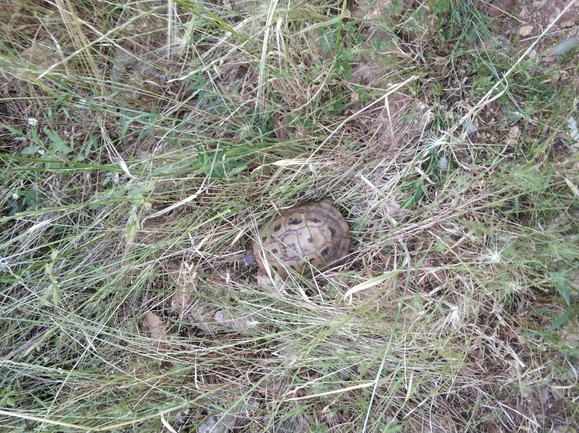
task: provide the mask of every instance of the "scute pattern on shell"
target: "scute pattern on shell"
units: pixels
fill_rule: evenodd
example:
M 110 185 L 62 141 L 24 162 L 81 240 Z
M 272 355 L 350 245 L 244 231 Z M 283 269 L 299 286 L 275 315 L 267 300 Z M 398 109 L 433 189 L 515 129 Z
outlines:
M 283 278 L 288 275 L 286 268 L 290 268 L 299 273 L 305 273 L 310 272 L 312 267 L 321 270 L 333 264 L 339 263 L 348 253 L 350 242 L 349 228 L 345 219 L 337 209 L 328 201 L 307 203 L 284 211 L 276 218 L 260 230 L 262 250 L 258 242 L 254 242 L 253 251 L 259 267 L 265 269 L 262 259 L 261 250 L 270 267 Z

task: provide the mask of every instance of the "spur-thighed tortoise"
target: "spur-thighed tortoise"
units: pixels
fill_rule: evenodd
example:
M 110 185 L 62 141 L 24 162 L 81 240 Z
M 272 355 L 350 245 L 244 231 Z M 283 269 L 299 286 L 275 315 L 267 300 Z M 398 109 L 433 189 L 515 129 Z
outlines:
M 253 246 L 253 254 L 244 259 L 244 264 L 257 263 L 260 269 L 265 270 L 264 259 L 269 265 L 280 277 L 284 278 L 288 276 L 288 267 L 299 273 L 309 273 L 313 268 L 321 270 L 338 263 L 348 254 L 350 243 L 350 234 L 347 222 L 338 210 L 328 201 L 307 203 L 281 212 L 279 216 L 260 229 L 260 242 L 256 241 Z

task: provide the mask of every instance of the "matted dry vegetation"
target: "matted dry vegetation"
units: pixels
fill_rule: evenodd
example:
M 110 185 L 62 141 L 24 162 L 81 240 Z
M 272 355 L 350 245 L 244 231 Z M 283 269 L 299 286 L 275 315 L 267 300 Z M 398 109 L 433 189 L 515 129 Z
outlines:
M 333 3 L 318 1 L 189 1 L 5 0 L 0 11 L 0 131 L 2 211 L 0 221 L 0 427 L 3 431 L 226 432 L 575 432 L 579 427 L 579 324 L 577 320 L 579 196 L 579 142 L 576 69 L 578 6 L 562 1 L 547 15 L 541 2 L 491 2 L 508 10 L 502 15 L 483 1 L 414 0 Z M 288 206 L 325 198 L 332 200 L 349 221 L 354 245 L 345 263 L 322 273 L 272 280 L 240 265 L 260 226 Z

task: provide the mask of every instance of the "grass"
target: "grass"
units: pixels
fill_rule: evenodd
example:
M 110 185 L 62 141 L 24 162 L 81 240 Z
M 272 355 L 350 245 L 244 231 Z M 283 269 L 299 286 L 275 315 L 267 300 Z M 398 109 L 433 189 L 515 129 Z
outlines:
M 547 29 L 530 42 L 518 38 L 514 21 L 492 21 L 470 1 L 348 3 L 304 2 L 123 2 L 11 0 L 0 14 L 0 131 L 2 207 L 0 222 L 0 427 L 1 431 L 222 432 L 385 432 L 574 431 L 579 428 L 577 291 L 579 270 L 578 139 L 574 81 L 552 79 L 575 74 L 573 52 L 550 63 L 529 53 L 560 45 L 560 35 Z M 240 265 L 261 225 L 288 206 L 324 198 L 332 199 L 349 221 L 354 245 L 344 265 L 321 273 L 272 281 Z M 500 26 L 513 25 L 508 45 L 498 40 Z

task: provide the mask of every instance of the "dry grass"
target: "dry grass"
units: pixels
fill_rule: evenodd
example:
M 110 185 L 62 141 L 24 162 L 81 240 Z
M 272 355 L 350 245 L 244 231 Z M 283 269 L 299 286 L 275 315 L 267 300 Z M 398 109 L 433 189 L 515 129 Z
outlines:
M 571 432 L 578 429 L 579 325 L 577 321 L 579 134 L 570 120 L 576 118 L 575 82 L 552 78 L 573 74 L 573 52 L 566 52 L 554 63 L 531 54 L 554 46 L 561 36 L 548 28 L 532 41 L 519 40 L 514 30 L 507 45 L 497 37 L 500 27 L 469 1 L 316 3 L 312 2 L 118 2 L 10 0 L 0 14 L 0 125 L 2 208 L 0 219 L 0 427 L 6 431 L 273 432 Z M 345 264 L 322 273 L 271 281 L 240 264 L 260 226 L 282 208 L 321 198 L 331 198 L 350 222 L 354 246 Z

